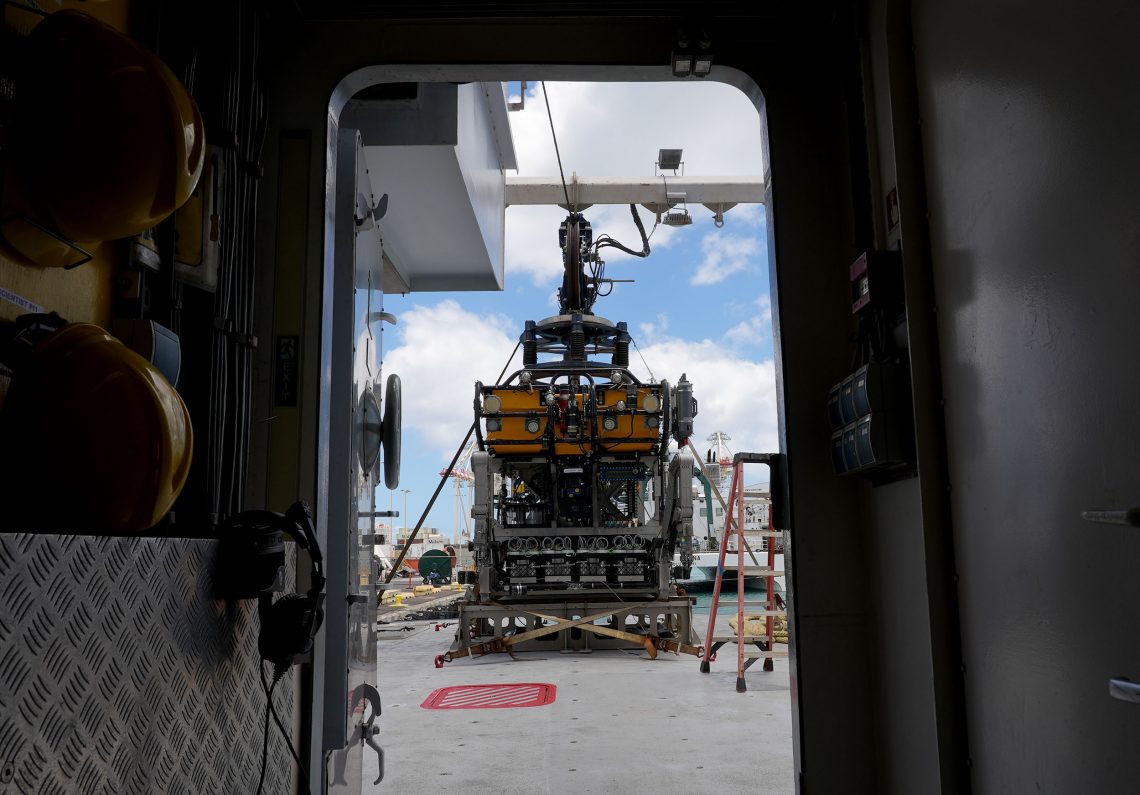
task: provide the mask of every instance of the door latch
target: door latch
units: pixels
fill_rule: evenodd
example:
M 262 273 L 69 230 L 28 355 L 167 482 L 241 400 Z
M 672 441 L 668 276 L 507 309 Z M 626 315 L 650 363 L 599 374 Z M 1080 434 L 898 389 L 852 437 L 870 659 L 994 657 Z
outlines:
M 1129 526 L 1134 527 L 1140 527 L 1140 507 L 1122 510 L 1116 509 L 1089 509 L 1081 512 L 1081 518 L 1088 522 Z

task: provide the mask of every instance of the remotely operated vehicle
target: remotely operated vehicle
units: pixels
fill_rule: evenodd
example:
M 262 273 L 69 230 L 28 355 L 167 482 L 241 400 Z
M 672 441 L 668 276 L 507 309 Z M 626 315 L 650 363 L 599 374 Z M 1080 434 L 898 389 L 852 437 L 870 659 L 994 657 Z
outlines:
M 538 614 L 572 618 L 604 611 L 600 605 L 641 600 L 653 604 L 634 617 L 619 617 L 609 623 L 688 640 L 692 603 L 677 593 L 673 578 L 688 576 L 691 560 L 693 463 L 684 455 L 669 459 L 670 436 L 683 447 L 691 434 L 698 407 L 691 384 L 683 374 L 676 384 L 640 380 L 629 368 L 630 336 L 625 322 L 614 323 L 592 312 L 596 299 L 612 291 L 613 280 L 605 278 L 600 250 L 612 245 L 636 256 L 648 256 L 648 240 L 635 208 L 631 207 L 644 243 L 641 251 L 630 250 L 605 234 L 594 239 L 589 221 L 572 211 L 558 229 L 565 269 L 558 316 L 527 322 L 521 336 L 524 365 L 498 384 L 476 384 L 475 407 L 479 450 L 472 455 L 474 542 L 477 587 L 460 620 L 460 646 L 508 627 L 540 626 Z M 598 638 L 572 628 L 548 634 L 547 643 L 560 637 L 564 645 L 621 644 L 621 638 Z M 682 555 L 680 567 L 673 565 L 678 549 Z

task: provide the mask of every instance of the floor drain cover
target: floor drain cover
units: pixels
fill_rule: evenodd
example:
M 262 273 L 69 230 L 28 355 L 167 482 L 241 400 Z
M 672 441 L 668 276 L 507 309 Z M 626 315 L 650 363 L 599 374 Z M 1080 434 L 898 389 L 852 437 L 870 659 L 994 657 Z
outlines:
M 553 703 L 556 697 L 556 685 L 544 683 L 517 683 L 511 684 L 471 685 L 446 687 L 433 691 L 421 706 L 426 709 L 516 708 L 541 706 Z

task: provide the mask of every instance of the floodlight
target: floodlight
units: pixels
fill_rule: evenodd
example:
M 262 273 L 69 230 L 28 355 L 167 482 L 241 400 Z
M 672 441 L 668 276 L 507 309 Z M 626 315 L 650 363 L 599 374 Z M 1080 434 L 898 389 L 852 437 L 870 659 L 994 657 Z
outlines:
M 682 161 L 682 149 L 660 149 L 657 164 L 659 169 L 676 171 L 680 168 Z
M 710 73 L 713 65 L 713 55 L 704 53 L 694 57 L 692 67 L 692 74 L 699 78 L 704 78 Z

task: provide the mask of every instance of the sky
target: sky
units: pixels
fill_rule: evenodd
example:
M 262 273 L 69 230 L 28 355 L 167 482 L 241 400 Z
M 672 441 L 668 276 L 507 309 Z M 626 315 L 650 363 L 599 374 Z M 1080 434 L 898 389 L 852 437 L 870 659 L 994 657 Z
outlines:
M 777 452 L 775 387 L 768 273 L 768 230 L 762 205 L 739 205 L 726 213 L 723 229 L 714 227 L 711 211 L 698 204 L 687 207 L 695 223 L 685 227 L 654 226 L 654 213 L 638 208 L 653 250 L 647 259 L 636 259 L 613 248 L 604 249 L 607 278 L 636 280 L 631 284 L 615 284 L 611 296 L 598 299 L 593 312 L 612 321 L 626 321 L 638 349 L 630 352 L 631 368 L 639 378 L 678 380 L 684 373 L 693 384 L 699 408 L 693 441 L 702 454 L 713 431 L 727 432 L 733 451 Z M 381 482 L 376 505 L 402 512 L 394 527 L 414 526 L 473 419 L 474 382 L 493 383 L 514 349 L 525 321 L 557 315 L 556 293 L 563 273 L 557 226 L 567 213 L 559 207 L 514 206 L 506 209 L 505 288 L 500 292 L 386 294 L 384 309 L 398 316 L 398 325 L 384 327 L 383 373 L 399 373 L 403 391 L 403 430 L 400 490 L 389 494 Z M 760 119 L 754 106 L 737 88 L 714 82 L 678 81 L 666 83 L 546 83 L 546 87 L 565 175 L 652 177 L 659 148 L 683 148 L 685 176 L 763 176 Z M 541 83 L 529 83 L 524 110 L 509 114 L 519 170 L 507 176 L 552 177 L 559 172 Z M 596 235 L 607 233 L 632 249 L 640 249 L 641 241 L 627 205 L 588 208 L 585 213 Z M 424 524 L 452 536 L 465 525 L 456 519 L 454 482 L 449 480 Z M 521 368 L 520 352 L 508 372 Z

